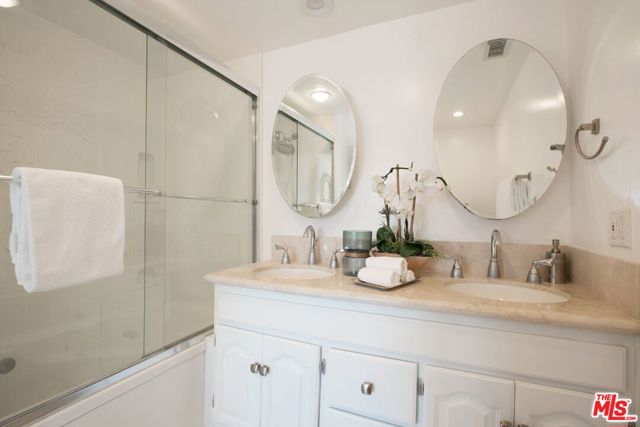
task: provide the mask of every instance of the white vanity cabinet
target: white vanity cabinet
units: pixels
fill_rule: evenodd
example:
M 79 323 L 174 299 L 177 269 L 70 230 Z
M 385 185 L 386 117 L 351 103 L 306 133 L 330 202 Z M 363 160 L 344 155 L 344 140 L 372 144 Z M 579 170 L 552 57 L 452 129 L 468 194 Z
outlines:
M 320 347 L 316 345 L 270 336 L 230 327 L 216 326 L 212 360 L 215 368 L 211 371 L 207 370 L 213 378 L 212 413 L 212 425 L 218 427 L 316 427 L 318 423 L 318 414 L 320 382 Z
M 429 367 L 425 368 L 425 405 L 424 409 L 425 425 L 429 427 L 496 427 L 501 425 L 506 426 L 513 422 L 514 402 L 514 381 L 447 369 Z
M 214 400 L 213 410 L 209 404 L 210 427 L 501 427 L 600 427 L 608 424 L 590 417 L 593 392 L 615 391 L 638 402 L 640 341 L 635 335 L 417 310 L 344 300 L 217 284 L 215 299 L 215 346 L 209 345 L 207 380 L 207 402 Z

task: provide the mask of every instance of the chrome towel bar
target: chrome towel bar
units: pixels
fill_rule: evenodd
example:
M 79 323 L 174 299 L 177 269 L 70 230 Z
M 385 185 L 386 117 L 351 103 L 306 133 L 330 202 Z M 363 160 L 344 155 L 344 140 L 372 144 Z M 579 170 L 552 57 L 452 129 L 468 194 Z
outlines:
M 143 194 L 147 194 L 159 196 L 162 194 L 159 190 L 142 188 L 132 187 L 124 187 L 124 191 L 126 192 Z M 0 182 L 12 183 L 16 180 L 11 176 L 0 175 Z

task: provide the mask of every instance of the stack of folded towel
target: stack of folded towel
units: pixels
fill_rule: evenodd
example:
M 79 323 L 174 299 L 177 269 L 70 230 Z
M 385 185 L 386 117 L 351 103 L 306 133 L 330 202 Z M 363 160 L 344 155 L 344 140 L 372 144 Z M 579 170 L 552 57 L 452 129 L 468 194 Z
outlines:
M 416 279 L 413 271 L 408 270 L 406 260 L 401 257 L 369 257 L 366 261 L 366 267 L 361 269 L 358 273 L 358 278 L 360 281 L 388 288 L 394 287 L 404 283 L 410 282 Z

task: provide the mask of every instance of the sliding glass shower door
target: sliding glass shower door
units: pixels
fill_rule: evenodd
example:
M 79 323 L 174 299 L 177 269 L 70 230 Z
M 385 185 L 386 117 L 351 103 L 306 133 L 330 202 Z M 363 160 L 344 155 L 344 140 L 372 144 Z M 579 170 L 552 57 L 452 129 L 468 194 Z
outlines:
M 213 287 L 201 279 L 206 273 L 252 261 L 253 235 L 252 219 L 254 144 L 253 98 L 153 39 L 148 40 L 148 98 L 147 181 L 150 186 L 159 188 L 165 196 L 149 207 L 147 218 L 147 259 L 149 265 L 158 265 L 159 259 L 165 262 L 148 277 L 147 288 L 147 336 L 145 348 L 146 353 L 213 324 Z
M 23 166 L 79 171 L 117 177 L 127 186 L 159 189 L 163 196 L 126 193 L 126 242 L 124 275 L 49 292 L 28 294 L 17 284 L 7 247 L 10 228 L 9 184 L 0 184 L 0 422 L 33 406 L 117 372 L 160 349 L 213 325 L 213 288 L 202 277 L 206 273 L 253 260 L 254 124 L 254 97 L 167 44 L 87 0 L 31 0 L 13 8 L 0 8 L 0 175 L 9 175 L 14 167 Z

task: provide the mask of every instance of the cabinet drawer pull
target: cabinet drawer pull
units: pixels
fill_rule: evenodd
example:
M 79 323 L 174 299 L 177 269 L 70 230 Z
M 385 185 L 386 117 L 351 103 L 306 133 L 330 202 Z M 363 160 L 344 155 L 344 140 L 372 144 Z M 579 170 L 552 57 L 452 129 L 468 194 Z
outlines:
M 365 395 L 371 395 L 373 392 L 373 383 L 366 381 L 361 384 L 361 393 Z
M 500 427 L 512 427 L 512 422 L 507 420 L 501 420 L 500 423 Z
M 261 365 L 258 369 L 259 374 L 262 376 L 266 376 L 269 374 L 270 370 L 269 366 L 265 365 Z
M 250 372 L 254 374 L 258 373 L 261 366 L 259 363 L 255 362 L 250 365 Z

